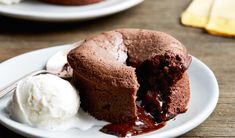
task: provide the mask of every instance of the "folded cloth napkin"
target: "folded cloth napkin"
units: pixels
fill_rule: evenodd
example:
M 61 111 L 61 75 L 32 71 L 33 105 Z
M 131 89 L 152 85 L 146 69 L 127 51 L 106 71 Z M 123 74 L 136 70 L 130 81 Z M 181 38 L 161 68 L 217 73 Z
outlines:
M 181 20 L 182 24 L 189 26 L 204 28 L 207 24 L 209 19 L 210 13 L 211 8 L 214 1 L 215 0 L 193 0 L 187 9 L 183 13 L 181 17 Z
M 190 5 L 183 14 L 182 13 L 181 20 L 182 24 L 190 26 L 205 28 L 208 32 L 215 35 L 230 36 L 235 36 L 235 0 L 193 0 Z
M 215 0 L 215 2 L 213 5 L 211 12 L 209 21 L 207 25 L 206 24 L 206 29 L 209 33 L 214 34 L 222 35 L 227 36 L 235 36 L 235 0 Z

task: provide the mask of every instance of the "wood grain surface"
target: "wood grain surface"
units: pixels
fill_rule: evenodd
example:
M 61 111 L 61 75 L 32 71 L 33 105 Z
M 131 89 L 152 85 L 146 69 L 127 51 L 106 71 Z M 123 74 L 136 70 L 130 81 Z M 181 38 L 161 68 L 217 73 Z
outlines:
M 198 58 L 208 65 L 213 71 L 218 79 L 220 90 L 220 94 L 219 101 L 215 110 L 212 114 L 206 121 L 196 128 L 181 137 L 235 137 L 235 58 L 235 39 L 209 35 L 204 30 L 182 26 L 179 22 L 180 15 L 190 2 L 190 0 L 145 0 L 145 2 L 140 5 L 126 11 L 110 16 L 85 22 L 59 23 L 49 23 L 35 22 L 12 19 L 0 16 L 0 62 L 20 54 L 37 49 L 75 42 L 95 33 L 118 28 L 141 28 L 159 30 L 171 34 L 182 42 L 187 48 L 190 54 Z M 20 136 L 0 125 L 0 137 L 7 136 L 20 137 Z

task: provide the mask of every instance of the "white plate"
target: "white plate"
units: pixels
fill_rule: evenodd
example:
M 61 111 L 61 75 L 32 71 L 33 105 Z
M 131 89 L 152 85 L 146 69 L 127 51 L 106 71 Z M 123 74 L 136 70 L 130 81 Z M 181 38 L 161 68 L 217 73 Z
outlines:
M 197 59 L 193 57 L 192 63 L 189 69 L 190 84 L 191 92 L 191 97 L 188 109 L 186 113 L 178 115 L 176 118 L 168 122 L 166 126 L 159 130 L 153 132 L 138 136 L 139 137 L 174 137 L 185 133 L 194 128 L 204 121 L 213 111 L 217 103 L 219 94 L 219 90 L 217 81 L 213 73 L 207 66 Z M 64 46 L 59 46 L 35 51 L 18 56 L 8 60 L 0 64 L 0 86 L 4 86 L 22 76 L 30 72 L 35 70 L 42 69 L 49 57 L 50 57 L 58 51 L 61 50 L 66 49 L 72 45 L 66 45 Z M 72 129 L 67 131 L 50 131 L 42 130 L 18 123 L 13 120 L 9 118 L 5 111 L 6 104 L 10 97 L 6 97 L 0 100 L 0 121 L 3 125 L 12 130 L 22 135 L 29 137 L 35 136 L 36 137 L 75 137 L 80 137 L 84 138 L 93 137 L 99 138 L 114 137 L 114 136 L 106 134 L 99 132 L 100 127 L 95 127 L 87 131 L 80 131 L 76 129 Z
M 6 5 L 0 4 L 0 14 L 11 17 L 41 21 L 67 21 L 82 20 L 86 20 L 113 14 L 130 8 L 143 2 L 145 0 L 105 0 L 101 2 L 93 4 L 81 6 L 67 6 L 55 5 L 41 2 L 38 0 L 24 0 L 21 3 L 13 5 Z

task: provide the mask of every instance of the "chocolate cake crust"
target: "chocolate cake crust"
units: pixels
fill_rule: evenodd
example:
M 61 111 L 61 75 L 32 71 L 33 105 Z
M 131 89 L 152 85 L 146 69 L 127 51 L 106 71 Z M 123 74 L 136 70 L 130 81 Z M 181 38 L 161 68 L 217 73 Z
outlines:
M 133 65 L 131 66 L 136 66 L 134 67 L 138 68 L 140 64 L 144 62 L 146 60 L 157 55 L 160 55 L 171 54 L 176 57 L 177 56 L 181 61 L 183 66 L 187 69 L 189 65 L 191 62 L 191 58 L 187 53 L 187 51 L 185 47 L 177 40 L 173 37 L 167 34 L 162 32 L 149 30 L 139 29 L 120 29 L 115 31 L 121 33 L 124 41 L 124 43 L 128 50 L 128 59 Z
M 140 74 L 144 74 L 142 69 L 147 67 L 150 71 L 154 71 L 155 79 L 162 80 L 161 87 L 156 89 L 168 94 L 165 99 L 174 99 L 174 97 L 183 97 L 185 100 L 184 104 L 175 110 L 174 105 L 180 103 L 175 100 L 165 100 L 170 104 L 164 104 L 164 111 L 172 116 L 177 114 L 181 111 L 185 110 L 189 96 L 189 89 L 184 89 L 189 87 L 185 73 L 191 62 L 191 56 L 189 56 L 184 46 L 177 40 L 171 36 L 162 32 L 138 29 L 119 29 L 113 31 L 105 32 L 98 35 L 87 38 L 80 46 L 70 51 L 68 55 L 68 61 L 74 70 L 74 75 L 73 77 L 80 92 L 81 99 L 83 99 L 82 106 L 85 109 L 96 118 L 116 123 L 124 122 L 136 119 L 136 96 L 138 91 L 140 98 L 146 97 L 147 92 L 144 88 L 138 85 L 150 85 L 150 83 L 144 83 L 139 79 L 142 79 Z M 125 65 L 121 56 L 123 52 L 128 54 L 128 58 Z M 180 87 L 174 88 L 183 78 L 182 85 L 185 84 L 185 87 Z M 148 77 L 144 80 L 149 81 Z M 184 95 L 180 92 L 187 93 Z M 168 119 L 160 119 L 164 121 Z M 161 81 L 156 81 L 157 83 Z
M 74 76 L 73 78 L 77 85 L 79 90 L 82 101 L 80 105 L 92 115 L 98 119 L 104 120 L 116 123 L 130 121 L 136 119 L 137 115 L 136 111 L 137 111 L 135 102 L 136 100 L 137 91 L 139 87 L 136 76 L 135 72 L 135 68 L 125 65 L 120 58 L 120 54 L 116 54 L 117 52 L 121 53 L 127 51 L 122 42 L 122 36 L 120 33 L 114 32 L 103 33 L 99 35 L 86 39 L 81 46 L 77 47 L 68 54 L 68 61 L 71 66 L 74 70 Z

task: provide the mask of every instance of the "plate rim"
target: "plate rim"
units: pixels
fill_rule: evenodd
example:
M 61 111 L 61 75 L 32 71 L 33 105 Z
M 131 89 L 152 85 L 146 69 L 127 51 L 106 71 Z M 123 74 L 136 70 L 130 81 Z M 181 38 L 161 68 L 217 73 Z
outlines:
M 40 21 L 58 21 L 56 22 L 62 21 L 60 22 L 70 21 L 81 20 L 79 21 L 86 20 L 106 16 L 120 12 L 136 6 L 141 3 L 145 1 L 143 0 L 124 0 L 118 4 L 110 6 L 110 7 L 101 8 L 80 12 L 71 12 L 67 13 L 53 14 L 42 12 L 34 12 L 30 13 L 27 11 L 17 10 L 9 11 L 9 9 L 2 9 L 0 6 L 0 15 L 4 15 L 5 16 L 18 18 L 31 20 Z
M 209 103 L 207 107 L 196 119 L 186 124 L 189 126 L 183 125 L 180 126 L 167 131 L 167 133 L 165 132 L 159 132 L 158 135 L 162 137 L 175 137 L 183 134 L 189 131 L 198 126 L 208 118 L 212 113 L 215 109 L 218 102 L 219 96 L 219 87 L 218 82 L 214 74 L 210 68 L 208 66 L 198 59 L 196 57 L 192 56 L 192 61 L 197 63 L 194 64 L 200 64 L 200 66 L 201 66 L 206 69 L 206 70 L 209 74 L 213 82 L 214 87 L 213 88 L 214 90 L 212 91 L 216 94 L 213 95 L 214 97 L 210 104 Z M 45 51 L 46 50 L 56 49 L 60 48 L 62 49 L 72 45 L 68 44 L 66 45 L 60 45 L 47 48 L 44 48 L 27 52 L 11 58 L 0 63 L 0 67 L 5 64 L 10 62 L 13 61 L 18 58 L 25 55 L 32 54 Z M 24 136 L 37 136 L 35 135 L 24 131 L 20 129 L 16 129 L 16 128 L 10 125 L 3 121 L 1 117 L 2 115 L 1 113 L 0 115 L 0 123 L 4 126 L 17 133 Z M 134 137 L 152 137 L 155 135 L 154 133 L 150 135 L 145 135 L 145 134 L 137 136 Z

